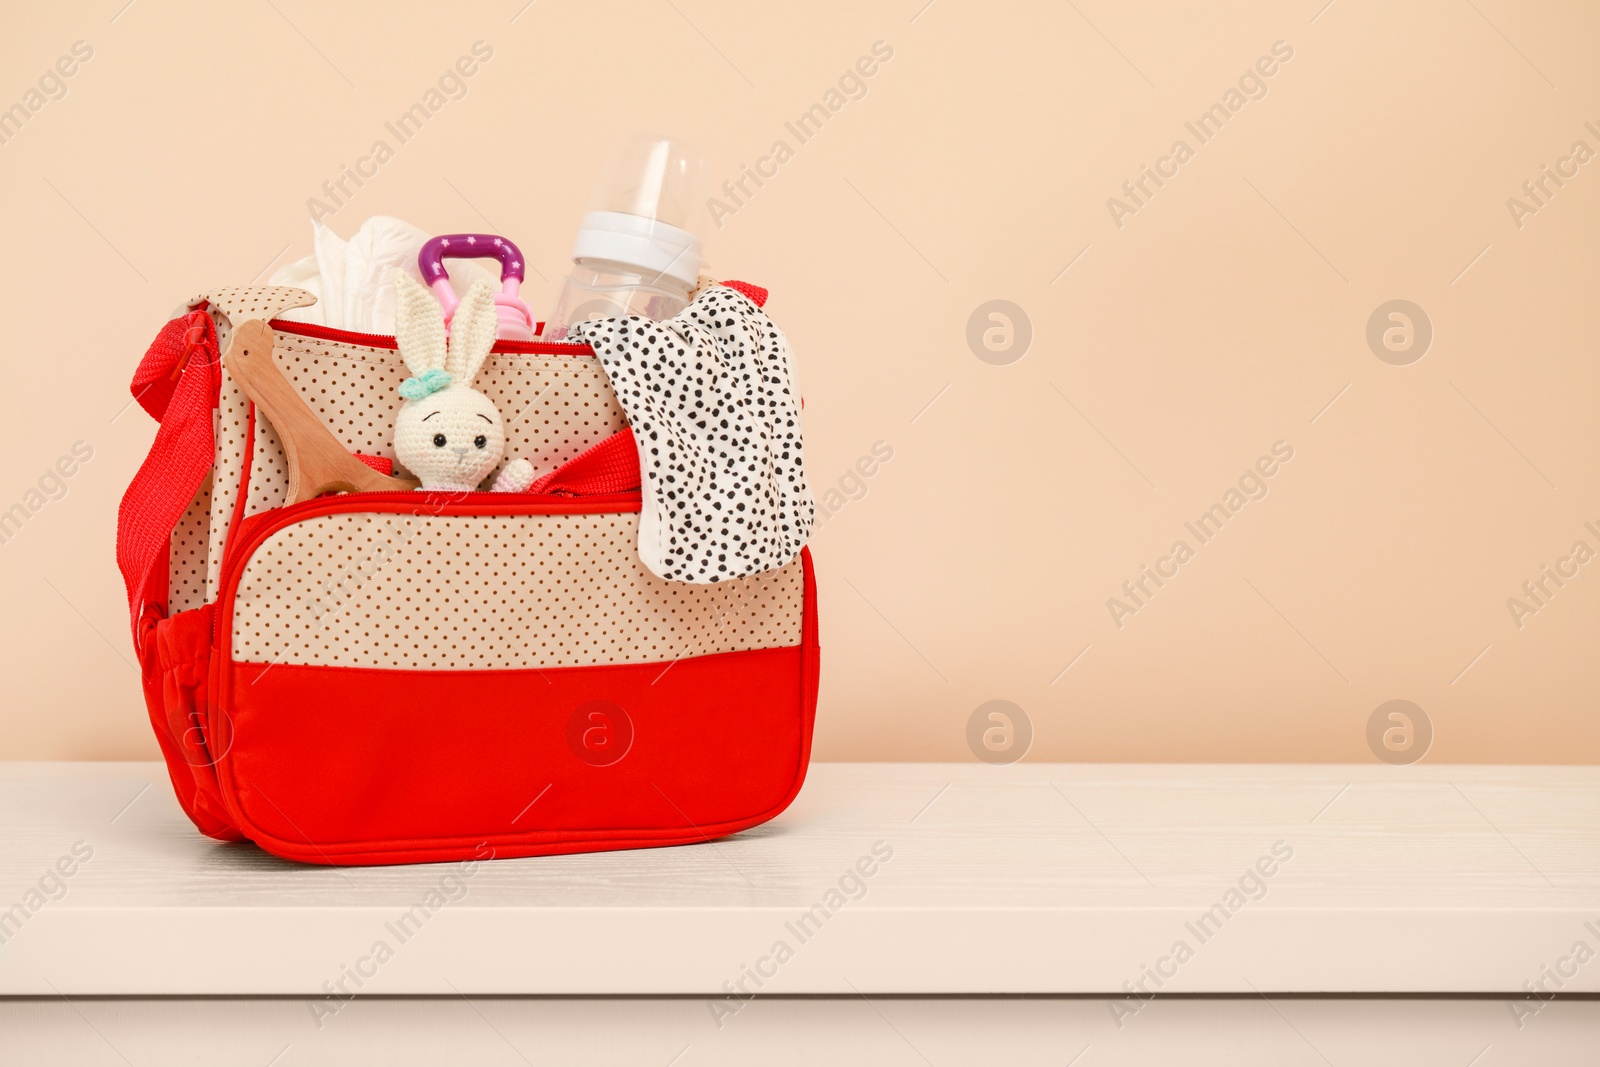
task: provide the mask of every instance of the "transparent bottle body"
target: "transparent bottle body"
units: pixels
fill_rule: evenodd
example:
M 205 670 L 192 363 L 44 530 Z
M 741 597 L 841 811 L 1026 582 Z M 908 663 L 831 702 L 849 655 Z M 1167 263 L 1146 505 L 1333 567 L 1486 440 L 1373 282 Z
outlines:
M 566 279 L 539 339 L 547 341 L 564 340 L 573 326 L 583 322 L 613 317 L 637 315 L 659 320 L 673 317 L 685 308 L 689 301 L 689 289 L 677 285 L 675 279 L 648 276 L 621 264 L 602 261 L 578 261 Z

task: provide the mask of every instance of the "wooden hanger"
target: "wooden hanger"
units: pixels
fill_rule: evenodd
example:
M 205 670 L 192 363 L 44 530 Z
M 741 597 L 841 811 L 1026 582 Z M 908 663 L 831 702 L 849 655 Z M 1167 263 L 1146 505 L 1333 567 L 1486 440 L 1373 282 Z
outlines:
M 265 322 L 254 318 L 241 324 L 234 332 L 223 363 L 230 376 L 271 423 L 283 447 L 288 467 L 288 488 L 285 504 L 302 502 L 329 492 L 368 492 L 407 491 L 417 488 L 418 479 L 386 476 L 359 460 L 332 434 L 292 384 L 283 375 L 274 360 L 275 334 Z

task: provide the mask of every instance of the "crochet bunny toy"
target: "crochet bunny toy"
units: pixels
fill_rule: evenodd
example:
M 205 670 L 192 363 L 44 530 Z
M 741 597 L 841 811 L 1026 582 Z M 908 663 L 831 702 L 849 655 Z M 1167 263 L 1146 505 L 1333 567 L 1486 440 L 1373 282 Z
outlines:
M 494 402 L 471 386 L 495 342 L 497 322 L 492 285 L 485 280 L 473 284 L 453 315 L 447 348 L 444 315 L 435 294 L 398 270 L 395 277 L 397 307 L 395 332 L 400 353 L 413 377 L 405 379 L 398 389 L 404 400 L 396 419 L 394 443 L 397 460 L 421 481 L 420 491 L 472 492 L 499 463 L 506 446 L 503 422 Z M 494 492 L 523 492 L 534 481 L 534 469 L 527 459 L 517 459 L 507 464 L 491 486 Z

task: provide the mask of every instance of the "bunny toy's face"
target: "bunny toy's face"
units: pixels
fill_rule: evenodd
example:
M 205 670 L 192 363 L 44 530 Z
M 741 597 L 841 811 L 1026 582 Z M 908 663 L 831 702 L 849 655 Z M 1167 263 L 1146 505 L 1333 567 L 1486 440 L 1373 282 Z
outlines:
M 448 338 L 440 304 L 429 290 L 397 271 L 396 278 L 396 337 L 400 354 L 413 377 L 400 384 L 399 392 L 405 400 L 397 414 L 394 439 L 396 459 L 429 490 L 471 492 L 498 465 L 505 448 L 504 423 L 491 399 L 471 387 L 495 342 L 496 320 L 492 287 L 485 281 L 476 282 L 457 306 Z
M 495 405 L 482 394 L 462 386 L 453 386 L 418 400 L 407 402 L 398 413 L 395 436 L 398 460 L 423 482 L 423 488 L 471 491 L 498 465 L 505 448 L 504 427 Z

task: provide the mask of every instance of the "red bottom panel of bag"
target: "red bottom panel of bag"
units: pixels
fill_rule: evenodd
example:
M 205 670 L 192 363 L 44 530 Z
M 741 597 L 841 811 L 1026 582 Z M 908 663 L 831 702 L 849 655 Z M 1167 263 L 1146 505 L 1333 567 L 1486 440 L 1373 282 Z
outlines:
M 320 666 L 233 664 L 222 681 L 223 697 L 207 731 L 228 808 L 246 835 L 277 856 L 313 863 L 374 864 L 517 856 L 679 844 L 712 839 L 760 823 L 783 811 L 801 787 L 807 763 L 816 695 L 817 649 L 801 645 L 654 663 L 512 671 L 399 671 Z

